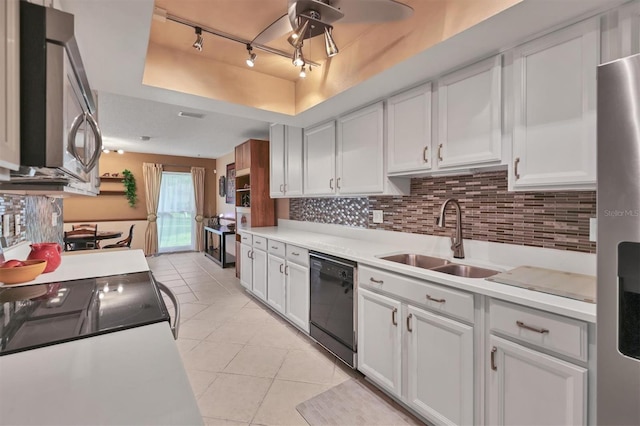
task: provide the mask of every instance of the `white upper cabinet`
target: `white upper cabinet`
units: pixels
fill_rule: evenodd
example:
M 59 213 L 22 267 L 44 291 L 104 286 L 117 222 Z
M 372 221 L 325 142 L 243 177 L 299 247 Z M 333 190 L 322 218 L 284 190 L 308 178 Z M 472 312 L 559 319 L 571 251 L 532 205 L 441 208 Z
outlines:
M 640 2 L 632 2 L 625 5 L 619 9 L 619 55 L 612 55 L 611 60 L 617 57 L 624 57 L 640 53 Z
M 335 172 L 336 156 L 335 133 L 335 120 L 327 123 L 304 130 L 304 146 L 303 150 L 304 176 L 303 182 L 305 195 L 335 195 Z
M 431 98 L 432 94 L 431 82 L 419 87 L 397 95 L 387 100 L 387 170 L 388 174 L 427 171 L 431 168 Z
M 513 83 L 514 102 L 513 157 L 510 167 L 510 186 L 515 190 L 578 189 L 595 189 L 596 177 L 596 69 L 599 62 L 599 19 L 595 18 L 553 33 L 520 46 L 514 49 Z
M 0 36 L 2 40 L 0 46 L 0 168 L 17 170 L 20 162 L 20 125 L 19 112 L 20 108 L 19 89 L 19 0 L 5 0 L 0 3 Z M 5 180 L 9 177 L 6 170 L 0 173 L 0 180 Z
M 280 124 L 272 124 L 270 130 L 270 195 L 272 198 L 296 196 L 302 195 L 302 129 L 297 127 L 287 126 Z
M 437 126 L 437 143 L 434 147 L 438 168 L 460 167 L 486 163 L 499 163 L 501 159 L 501 118 L 502 113 L 501 90 L 501 54 L 445 76 L 438 81 Z
M 337 164 L 336 187 L 337 192 L 341 194 L 355 194 L 382 193 L 384 189 L 384 163 L 383 104 L 381 102 L 339 118 L 337 132 Z

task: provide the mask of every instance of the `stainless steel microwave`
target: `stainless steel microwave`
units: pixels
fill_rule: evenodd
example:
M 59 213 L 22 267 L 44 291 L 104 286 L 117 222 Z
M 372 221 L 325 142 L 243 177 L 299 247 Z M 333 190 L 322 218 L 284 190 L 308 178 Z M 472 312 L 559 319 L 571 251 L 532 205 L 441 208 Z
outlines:
M 74 35 L 74 16 L 62 11 L 23 1 L 20 4 L 20 91 L 21 168 L 19 173 L 12 173 L 11 182 L 35 183 L 48 181 L 81 185 L 91 181 L 91 172 L 97 164 L 102 150 L 101 133 L 95 117 L 96 107 Z

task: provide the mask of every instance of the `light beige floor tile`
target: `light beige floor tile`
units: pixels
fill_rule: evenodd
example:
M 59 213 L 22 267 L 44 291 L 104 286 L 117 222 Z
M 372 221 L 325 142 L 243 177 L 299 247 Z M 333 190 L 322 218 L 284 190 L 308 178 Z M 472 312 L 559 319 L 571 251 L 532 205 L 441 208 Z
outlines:
M 242 294 L 237 294 L 229 295 L 215 303 L 219 305 L 231 306 L 239 308 L 243 307 L 252 299 L 243 292 Z
M 206 391 L 207 388 L 213 383 L 217 376 L 217 373 L 199 370 L 186 370 L 189 380 L 192 389 L 196 398 Z
M 193 318 L 181 323 L 179 330 L 179 336 L 183 338 L 201 340 L 203 340 L 218 328 L 222 323 L 212 321 L 193 319 Z
M 210 417 L 203 417 L 203 421 L 206 426 L 249 426 L 249 423 L 243 422 L 238 422 L 230 420 L 212 418 Z
M 203 371 L 217 372 L 222 371 L 237 354 L 242 349 L 242 345 L 224 342 L 215 342 L 203 341 L 188 352 L 183 355 L 183 363 L 186 369 L 205 370 Z
M 181 355 L 183 356 L 190 351 L 196 346 L 200 343 L 200 340 L 188 339 L 180 337 L 176 341 L 178 349 Z
M 226 321 L 205 339 L 209 341 L 218 341 L 245 344 L 258 332 L 259 327 L 252 323 L 239 323 L 231 321 Z
M 271 379 L 221 373 L 209 388 L 202 394 L 198 400 L 198 404 L 203 417 L 211 417 L 246 422 L 250 422 L 257 411 L 272 381 Z
M 156 281 L 162 282 L 162 283 L 171 288 L 185 286 L 186 282 L 185 281 L 181 279 L 177 279 L 165 280 L 155 277 Z
M 194 303 L 180 303 L 181 309 L 181 316 L 183 320 L 187 320 L 191 318 L 195 315 L 207 308 L 207 305 L 200 304 Z
M 275 322 L 274 318 L 264 310 L 255 309 L 247 308 L 243 308 L 234 315 L 233 320 L 237 322 L 246 322 L 262 324 L 269 322 Z
M 217 283 L 217 282 L 214 278 L 209 275 L 197 275 L 199 276 L 184 277 L 185 282 L 186 282 L 190 285 L 203 285 L 201 286 L 211 285 L 214 283 L 218 284 Z
M 288 353 L 282 366 L 278 372 L 276 377 L 279 379 L 322 384 L 331 384 L 333 377 L 335 367 L 334 362 L 323 355 L 313 351 L 293 350 Z
M 189 282 L 188 284 L 191 289 L 195 291 L 213 291 L 220 290 L 226 292 L 226 289 L 220 285 L 213 279 L 209 279 L 205 281 L 193 283 Z
M 275 380 L 270 388 L 252 422 L 267 425 L 305 425 L 309 424 L 305 420 L 297 411 L 295 407 L 300 403 L 305 401 L 323 392 L 329 388 L 325 385 L 279 380 Z
M 209 306 L 194 316 L 194 318 L 214 321 L 221 322 L 229 320 L 235 317 L 241 309 L 237 307 L 221 305 L 216 303 Z
M 212 290 L 208 290 L 202 291 L 194 290 L 193 293 L 199 301 L 204 302 L 211 303 L 215 303 L 219 300 L 229 295 L 228 291 L 224 289 L 214 289 Z
M 286 349 L 252 346 L 245 346 L 227 366 L 224 370 L 225 373 L 230 373 L 261 377 L 273 378 L 280 368 L 287 353 Z
M 176 295 L 180 303 L 186 303 L 198 301 L 198 298 L 191 292 L 188 293 Z
M 335 365 L 334 374 L 332 378 L 332 385 L 338 385 L 351 378 L 358 380 L 362 380 L 364 376 L 356 370 L 354 370 L 349 367 L 341 361 L 336 358 L 335 361 Z
M 189 279 L 213 279 L 210 275 L 205 272 L 201 270 L 197 271 L 182 272 L 180 273 L 181 277 L 186 280 Z
M 264 309 L 264 305 L 260 304 L 254 300 L 250 300 L 244 307 L 246 308 L 263 309 Z
M 169 281 L 182 280 L 182 277 L 176 272 L 173 272 L 169 273 L 154 273 L 153 275 L 155 279 L 164 283 L 165 281 Z
M 277 323 L 270 323 L 262 326 L 259 330 L 248 343 L 250 345 L 262 346 L 289 349 L 295 349 L 303 344 L 297 335 L 298 331 L 292 327 Z
M 186 285 L 182 286 L 171 287 L 171 291 L 175 294 L 177 295 L 182 294 L 192 293 L 192 290 Z

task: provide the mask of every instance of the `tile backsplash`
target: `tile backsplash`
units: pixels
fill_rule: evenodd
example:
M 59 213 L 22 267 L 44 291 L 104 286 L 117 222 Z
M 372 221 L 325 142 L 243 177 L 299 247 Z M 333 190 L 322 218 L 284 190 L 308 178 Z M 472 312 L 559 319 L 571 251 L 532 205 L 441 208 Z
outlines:
M 411 196 L 385 196 L 362 198 L 290 199 L 290 219 L 297 220 L 331 223 L 394 231 L 444 236 L 450 235 L 456 224 L 453 207 L 447 208 L 446 229 L 436 226 L 436 220 L 442 203 L 448 198 L 456 198 L 462 207 L 463 237 L 469 239 L 595 253 L 596 244 L 589 241 L 589 218 L 596 216 L 596 191 L 532 192 L 507 192 L 507 171 L 500 171 L 448 177 L 411 178 Z M 380 224 L 373 223 L 371 210 L 384 210 L 384 222 Z
M 63 233 L 62 200 L 56 197 L 56 199 L 44 196 L 26 196 L 18 195 L 0 194 L 0 212 L 1 216 L 8 215 L 9 219 L 9 226 L 11 230 L 11 236 L 6 237 L 6 248 L 14 245 L 23 241 L 42 242 L 56 242 L 62 245 Z M 19 215 L 20 225 L 20 232 L 15 235 L 15 223 L 16 215 Z M 52 225 L 52 216 L 54 212 L 58 215 L 57 224 Z M 0 227 L 3 226 L 3 221 L 0 221 Z

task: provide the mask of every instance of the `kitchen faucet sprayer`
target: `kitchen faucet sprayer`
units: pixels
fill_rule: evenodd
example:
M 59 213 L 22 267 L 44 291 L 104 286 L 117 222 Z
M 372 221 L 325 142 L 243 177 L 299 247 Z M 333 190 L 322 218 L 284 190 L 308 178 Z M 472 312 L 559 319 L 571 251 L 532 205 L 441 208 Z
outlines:
M 443 202 L 440 211 L 440 213 L 436 221 L 439 227 L 445 227 L 445 210 L 449 203 L 452 203 L 456 211 L 456 217 L 457 221 L 455 233 L 451 238 L 453 254 L 453 258 L 464 258 L 464 253 L 462 231 L 462 219 L 461 208 L 458 201 L 452 197 Z

